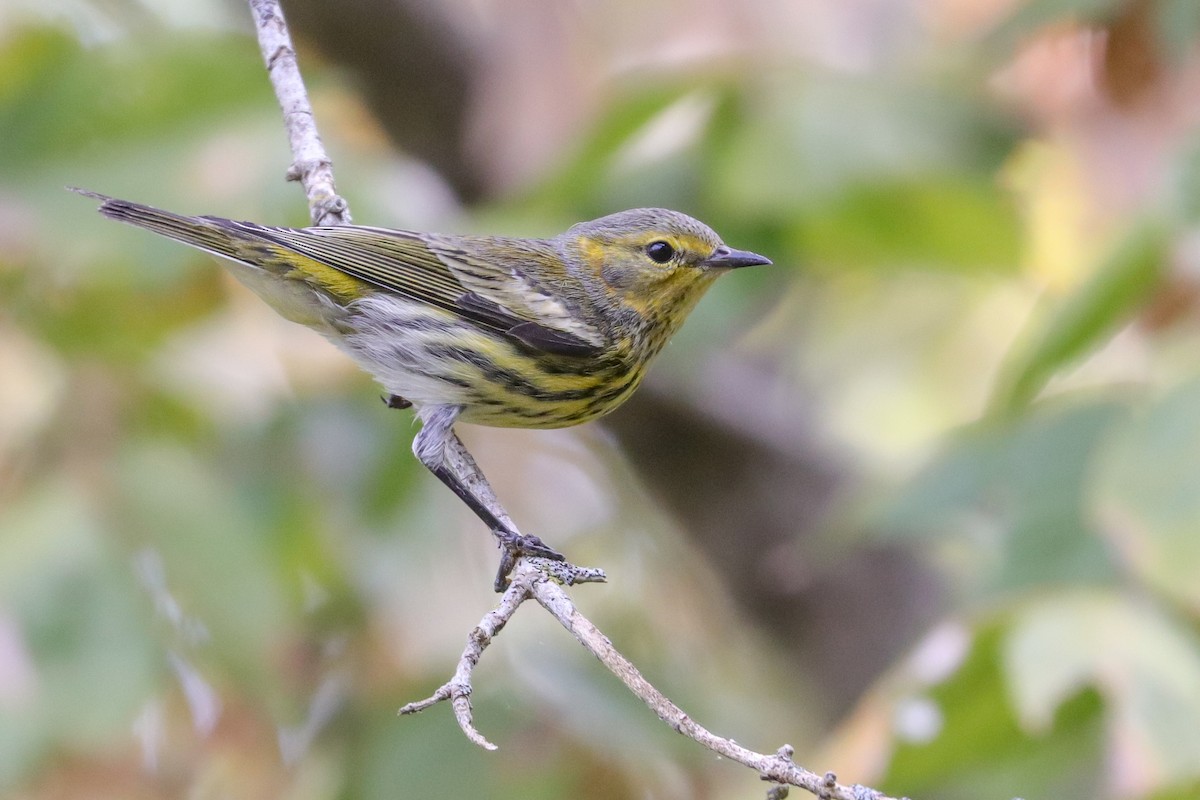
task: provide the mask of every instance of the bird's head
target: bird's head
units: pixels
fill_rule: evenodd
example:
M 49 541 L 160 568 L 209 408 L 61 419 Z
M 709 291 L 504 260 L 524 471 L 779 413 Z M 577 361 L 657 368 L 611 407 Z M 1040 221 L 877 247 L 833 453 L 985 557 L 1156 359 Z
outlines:
M 592 285 L 599 285 L 612 298 L 647 318 L 659 318 L 685 315 L 717 276 L 736 268 L 771 264 L 770 260 L 757 254 L 728 247 L 710 227 L 687 215 L 666 209 L 641 208 L 624 211 L 575 225 L 559 237 L 560 248 Z

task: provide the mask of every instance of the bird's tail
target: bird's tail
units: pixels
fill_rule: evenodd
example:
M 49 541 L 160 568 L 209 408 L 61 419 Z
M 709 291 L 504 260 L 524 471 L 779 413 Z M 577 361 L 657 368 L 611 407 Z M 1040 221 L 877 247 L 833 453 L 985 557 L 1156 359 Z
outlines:
M 143 228 L 217 255 L 243 261 L 248 236 L 237 229 L 232 221 L 217 218 L 184 216 L 134 202 L 119 199 L 75 187 L 67 187 L 72 191 L 101 201 L 100 213 L 109 218 Z
M 80 189 L 71 189 L 101 201 L 100 212 L 106 217 L 140 227 L 197 248 L 227 260 L 226 267 L 240 281 L 261 297 L 285 318 L 313 328 L 326 335 L 344 333 L 338 326 L 342 307 L 365 294 L 367 284 L 339 269 L 314 259 L 277 240 L 277 235 L 288 229 L 268 228 L 251 223 L 206 216 L 186 216 Z

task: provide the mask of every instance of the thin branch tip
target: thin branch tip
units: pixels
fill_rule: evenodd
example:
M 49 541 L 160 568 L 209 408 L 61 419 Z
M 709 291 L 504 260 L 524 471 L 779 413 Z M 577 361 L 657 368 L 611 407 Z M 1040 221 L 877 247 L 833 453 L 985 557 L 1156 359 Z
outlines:
M 398 710 L 397 714 L 401 716 L 415 714 L 425 710 L 442 701 L 449 699 L 450 695 L 449 683 L 441 687 L 432 695 L 422 700 L 411 702 L 403 706 Z

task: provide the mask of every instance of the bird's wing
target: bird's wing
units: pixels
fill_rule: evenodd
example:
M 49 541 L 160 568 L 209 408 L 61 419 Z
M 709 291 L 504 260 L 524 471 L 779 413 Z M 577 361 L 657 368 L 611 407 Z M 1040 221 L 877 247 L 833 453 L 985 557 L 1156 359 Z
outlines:
M 253 227 L 256 234 L 337 271 L 408 298 L 435 306 L 482 326 L 503 333 L 534 350 L 565 356 L 588 357 L 602 354 L 606 344 L 598 331 L 540 286 L 529 279 L 521 268 L 533 259 L 560 258 L 548 244 L 531 240 L 437 236 L 365 226 L 344 226 L 298 229 L 235 225 Z

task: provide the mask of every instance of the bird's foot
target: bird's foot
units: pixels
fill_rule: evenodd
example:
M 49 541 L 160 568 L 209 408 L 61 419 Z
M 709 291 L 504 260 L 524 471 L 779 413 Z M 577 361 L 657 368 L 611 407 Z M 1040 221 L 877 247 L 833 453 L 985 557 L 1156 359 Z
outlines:
M 400 395 L 392 394 L 383 397 L 382 400 L 387 407 L 393 409 L 404 409 L 412 407 L 413 403 Z
M 518 559 L 523 556 L 541 558 L 565 563 L 565 556 L 549 546 L 536 536 L 521 535 L 505 530 L 493 530 L 501 546 L 501 559 L 494 585 L 495 592 L 503 592 L 507 588 L 509 575 L 515 566 Z

